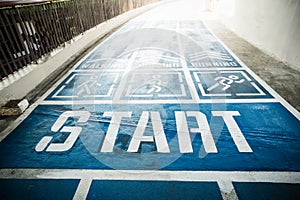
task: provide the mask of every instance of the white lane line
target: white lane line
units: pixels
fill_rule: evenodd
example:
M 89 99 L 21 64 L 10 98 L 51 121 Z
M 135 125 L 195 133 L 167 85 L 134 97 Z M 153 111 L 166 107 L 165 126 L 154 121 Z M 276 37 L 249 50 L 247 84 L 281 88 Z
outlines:
M 188 104 L 207 103 L 211 104 L 220 103 L 280 103 L 280 101 L 276 99 L 270 99 L 267 98 L 263 99 L 203 99 L 196 101 L 187 99 L 183 99 L 155 100 L 134 100 L 130 99 L 126 100 L 84 100 L 62 101 L 57 101 L 47 100 L 40 103 L 40 105 L 84 105 L 82 104 L 91 105 L 112 104 L 125 104 L 129 105 L 138 104 Z
M 53 95 L 51 98 L 72 98 L 75 96 L 59 96 L 59 94 L 63 91 L 66 86 L 67 85 L 62 85 Z
M 182 66 L 186 81 L 188 85 L 188 87 L 190 91 L 191 96 L 194 101 L 199 101 L 200 99 L 200 98 L 195 87 L 195 85 L 192 79 L 189 68 L 188 69 L 187 63 L 184 57 L 184 52 L 182 44 L 182 39 L 181 41 L 180 35 L 177 34 L 177 42 L 178 48 L 180 55 L 180 62 Z M 179 23 L 179 19 L 178 21 L 177 19 L 176 32 L 179 32 L 180 27 Z
M 82 179 L 79 184 L 73 198 L 73 200 L 79 200 L 86 199 L 92 182 L 92 179 L 88 178 L 89 179 Z
M 111 61 L 122 62 L 127 62 L 127 59 L 122 58 L 106 57 L 100 57 L 102 58 L 98 58 L 85 60 L 87 62 L 85 63 L 93 62 L 91 63 L 95 62 L 104 61 L 108 61 L 113 62 Z M 97 48 L 101 46 L 97 46 L 96 48 Z M 102 43 L 101 44 L 102 46 Z
M 260 171 L 178 171 L 156 170 L 96 170 L 74 169 L 21 169 L 17 168 L 15 169 L 0 169 L 0 179 L 81 179 L 104 180 L 128 180 L 163 181 L 180 181 L 213 182 L 217 181 L 234 182 L 255 182 L 278 183 L 300 184 L 300 172 Z
M 130 72 L 132 69 L 133 64 L 138 54 L 138 51 L 134 51 L 132 54 L 124 72 L 118 87 L 117 87 L 114 97 L 113 101 L 114 103 L 119 101 L 121 98 L 123 90 L 124 91 L 128 77 L 130 73 Z
M 238 198 L 234 188 L 232 182 L 231 182 L 220 180 L 221 181 L 217 181 L 218 185 L 220 189 L 223 200 L 238 200 Z
M 220 66 L 220 68 L 212 67 L 208 68 L 210 67 L 189 67 L 190 72 L 191 71 L 195 71 L 197 72 L 202 71 L 200 72 L 205 71 L 225 71 L 229 70 L 234 71 L 244 71 L 246 70 L 240 67 L 221 68 Z

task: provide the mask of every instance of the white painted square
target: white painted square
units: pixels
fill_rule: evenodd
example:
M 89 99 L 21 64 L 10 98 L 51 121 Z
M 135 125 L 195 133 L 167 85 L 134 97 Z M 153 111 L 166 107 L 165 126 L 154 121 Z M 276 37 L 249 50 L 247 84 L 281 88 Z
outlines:
M 189 98 L 190 94 L 187 90 L 185 78 L 183 72 L 179 71 L 150 71 L 148 72 L 134 72 L 128 75 L 125 85 L 121 93 L 122 94 L 121 99 L 139 99 L 143 100 L 145 99 L 149 100 L 150 99 L 154 100 L 169 99 L 179 99 L 183 98 L 185 99 Z
M 194 78 L 196 81 L 202 96 L 211 97 L 218 96 L 228 97 L 259 96 L 264 96 L 266 95 L 253 79 L 250 78 L 245 71 L 198 71 L 193 73 Z
M 58 99 L 66 98 L 69 99 L 76 99 L 95 98 L 112 97 L 113 91 L 115 88 L 120 76 L 118 73 L 103 73 L 99 74 L 87 73 L 74 73 L 64 82 L 54 94 L 51 98 Z

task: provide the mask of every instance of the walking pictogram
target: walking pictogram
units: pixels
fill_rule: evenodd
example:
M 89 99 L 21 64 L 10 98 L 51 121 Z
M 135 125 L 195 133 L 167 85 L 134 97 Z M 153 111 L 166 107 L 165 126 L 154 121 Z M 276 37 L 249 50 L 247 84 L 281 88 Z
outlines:
M 100 98 L 107 98 L 111 97 L 118 81 L 120 76 L 116 71 L 111 73 L 92 74 L 90 73 L 73 73 L 55 90 L 51 96 L 51 99 L 55 100 L 72 99 L 77 99 Z
M 99 76 L 98 78 L 98 76 L 91 76 L 91 78 L 86 81 L 82 83 L 77 86 L 78 92 L 77 90 L 77 95 L 81 96 L 84 95 L 90 95 L 92 94 L 92 90 L 96 89 L 95 88 L 95 87 L 99 87 L 102 85 L 98 83 Z

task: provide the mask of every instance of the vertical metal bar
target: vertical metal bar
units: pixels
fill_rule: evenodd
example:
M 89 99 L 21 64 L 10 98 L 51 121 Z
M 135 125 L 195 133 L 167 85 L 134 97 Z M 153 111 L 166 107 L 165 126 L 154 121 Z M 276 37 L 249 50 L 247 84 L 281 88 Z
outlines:
M 41 7 L 40 6 L 36 7 L 36 8 L 32 14 L 34 19 L 35 28 L 37 29 L 36 35 L 38 43 L 38 45 L 40 45 L 41 54 L 43 55 L 47 53 L 48 52 L 47 50 L 47 46 L 46 48 L 43 44 L 43 41 L 41 41 L 46 39 L 47 38 L 42 38 L 41 36 L 42 30 L 43 32 L 42 20 L 37 14 L 39 11 Z M 40 28 L 39 26 L 40 24 Z
M 3 24 L 3 25 L 7 24 L 10 30 L 11 34 L 13 37 L 13 39 L 17 47 L 17 50 L 14 52 L 17 54 L 18 49 L 21 53 L 22 49 L 20 46 L 20 41 L 18 41 L 17 37 L 16 39 L 15 31 L 17 31 L 16 27 L 14 31 L 12 28 L 12 27 L 14 24 L 8 19 L 7 14 L 4 10 L 3 13 L 4 18 L 2 18 L 1 16 L 1 19 L 3 19 L 3 21 L 1 20 Z M 21 56 L 22 59 L 24 63 L 23 65 L 26 64 L 26 60 L 25 60 L 24 56 Z M 6 22 L 5 24 L 4 21 L 4 20 L 5 18 Z
M 69 7 L 67 2 L 64 2 L 65 6 L 64 4 L 64 11 L 66 14 L 67 19 L 68 17 L 68 21 L 65 22 L 65 26 L 69 33 L 69 38 L 68 38 L 69 40 L 73 38 L 75 35 L 73 34 L 72 27 L 74 27 L 74 20 L 72 18 L 73 16 L 71 15 L 72 11 L 71 13 L 71 8 Z
M 15 49 L 15 44 L 19 50 L 19 45 L 15 37 L 15 33 L 12 30 L 10 21 L 9 20 L 8 22 L 7 17 L 4 11 L 3 12 L 2 14 L 3 14 L 0 18 L 2 25 L 3 23 L 4 30 L 8 38 L 14 53 L 15 53 L 16 57 L 15 55 L 16 58 L 14 58 L 18 61 L 18 65 L 20 66 L 24 66 L 23 65 L 21 61 L 18 57 L 17 52 L 18 52 L 16 48 Z M 6 23 L 5 24 L 4 19 L 6 19 Z M 7 27 L 8 25 L 9 29 L 8 31 Z M 23 56 L 22 57 L 24 60 Z M 11 37 L 12 35 L 12 39 Z
M 120 15 L 121 14 L 120 5 L 121 5 L 120 0 L 117 0 L 117 13 L 118 11 L 117 15 Z
M 36 62 L 39 56 L 38 56 L 34 47 L 34 44 L 35 42 L 31 36 L 30 28 L 30 24 L 31 22 L 29 16 L 28 18 L 28 14 L 30 11 L 31 7 L 26 7 L 23 9 L 23 13 L 20 13 L 19 11 L 20 18 L 22 19 L 23 25 L 25 32 L 26 38 L 28 41 L 28 46 L 30 53 L 31 51 L 32 57 L 32 61 Z M 20 17 L 24 16 L 23 19 Z
M 89 2 L 84 1 L 85 15 L 83 16 L 89 16 L 93 13 L 90 13 L 90 7 L 88 3 Z M 85 19 L 87 23 L 86 29 L 85 31 L 90 29 L 90 27 L 91 29 L 93 25 L 92 22 L 92 18 L 90 17 L 85 17 Z
M 96 0 L 97 12 L 98 13 L 97 18 L 97 25 L 101 23 L 102 21 L 102 16 L 103 12 L 102 14 L 102 8 L 101 1 L 97 0 Z
M 46 30 L 52 43 L 51 46 L 51 50 L 52 50 L 57 47 L 59 43 L 57 34 L 55 30 L 56 28 L 54 22 L 53 23 L 54 19 L 52 13 L 52 9 L 51 4 L 46 4 L 48 5 L 44 5 L 44 10 L 43 14 L 45 17 L 45 21 L 47 25 L 47 30 Z
M 29 33 L 30 31 L 32 35 L 30 35 L 33 42 L 32 45 L 34 51 L 37 57 L 38 60 L 42 55 L 41 49 L 40 49 L 38 45 L 38 41 L 36 35 L 36 29 L 35 29 L 33 24 L 34 22 L 33 18 L 31 17 L 32 13 L 32 9 L 34 9 L 34 7 L 32 6 L 28 9 L 30 9 L 27 16 L 29 21 L 28 25 L 29 27 L 28 26 Z
M 45 37 L 46 37 L 49 44 L 47 45 L 48 49 L 48 53 L 49 52 L 53 49 L 53 46 L 55 46 L 55 42 L 53 38 L 52 30 L 53 30 L 51 26 L 50 27 L 51 22 L 49 21 L 49 17 L 48 13 L 49 11 L 45 6 L 44 4 L 41 9 L 39 14 L 44 24 L 43 29 L 44 27 L 44 31 Z
M 95 4 L 94 0 L 92 0 L 92 4 L 90 5 L 90 9 L 93 14 L 92 23 L 92 27 L 95 27 L 97 25 L 96 20 L 96 13 Z
M 71 39 L 72 37 L 70 30 L 70 27 L 69 29 L 68 24 L 70 19 L 68 11 L 66 8 L 65 2 L 61 2 L 60 9 L 60 15 L 62 19 L 61 21 L 60 19 L 61 23 L 62 31 L 63 33 L 65 42 Z
M 89 20 L 87 17 L 82 18 L 83 20 L 83 25 L 84 29 L 83 32 L 85 31 L 90 27 Z M 82 16 L 86 16 L 88 14 L 87 9 L 86 2 L 84 1 L 82 1 Z
M 106 1 L 104 0 L 100 0 L 102 1 L 103 9 L 104 16 L 104 20 L 105 22 L 108 18 L 108 15 L 106 9 L 107 5 L 106 7 Z
M 61 40 L 60 41 L 61 44 L 65 42 L 66 42 L 66 35 L 63 28 L 62 23 L 67 19 L 61 19 L 63 15 L 62 16 L 61 8 L 62 10 L 61 3 L 62 2 L 56 2 L 55 5 L 55 9 L 56 23 L 58 28 L 58 32 L 60 36 Z
M 121 6 L 121 2 L 122 1 L 118 0 L 119 13 L 120 15 L 122 13 Z
M 92 0 L 90 6 L 89 5 L 92 15 L 92 24 L 93 28 L 97 23 L 96 22 L 96 13 L 95 4 L 94 0 Z
M 74 16 L 75 11 L 74 13 L 75 8 L 74 10 L 75 3 L 73 1 L 71 2 L 66 2 L 67 4 L 67 6 L 66 6 L 69 13 L 70 21 L 68 25 L 71 30 L 72 37 L 75 37 L 73 36 L 77 35 L 78 30 L 76 29 L 78 29 L 77 20 Z
M 37 47 L 38 51 L 38 56 L 41 57 L 45 52 L 43 45 L 41 45 L 41 40 L 39 32 L 40 32 L 39 28 L 37 24 L 37 21 L 41 19 L 36 18 L 36 14 L 38 7 L 33 6 L 32 8 L 33 10 L 34 11 L 30 12 L 29 16 L 30 22 L 31 20 L 30 27 L 33 34 L 34 40 L 35 38 L 35 43 Z
M 12 73 L 16 70 L 13 70 L 11 65 L 9 64 L 12 63 L 15 69 L 18 69 L 13 57 L 12 56 L 11 52 L 3 35 L 1 31 L 0 33 L 0 36 L 2 41 L 5 41 L 3 42 L 7 52 L 11 60 L 11 63 L 10 61 L 5 54 L 4 50 L 1 47 L 1 53 L 2 53 L 5 60 L 8 65 L 8 67 L 10 71 L 10 73 Z
M 24 55 L 22 49 L 21 50 L 21 55 L 24 57 L 26 57 L 26 63 L 25 61 L 24 66 L 31 62 L 30 56 L 26 50 L 26 48 L 24 42 L 25 42 L 24 39 L 19 31 L 16 20 L 14 16 L 16 14 L 16 10 L 10 10 L 10 13 L 9 11 L 13 23 L 17 33 L 19 41 L 19 45 L 20 43 L 24 51 Z
M 54 13 L 55 11 L 53 3 L 49 4 L 48 4 L 50 8 L 49 9 L 50 23 L 52 27 L 52 30 L 54 34 L 52 34 L 53 39 L 54 37 L 55 44 L 53 49 L 59 46 L 60 42 L 61 43 L 59 34 L 57 30 L 57 25 L 55 13 Z
M 47 27 L 47 24 L 44 18 L 44 6 L 41 6 L 39 10 L 36 13 L 36 17 L 39 18 L 40 26 L 41 26 L 40 29 L 39 33 L 41 40 L 42 46 L 44 46 L 46 53 L 50 52 L 52 48 L 51 43 L 52 42 L 51 39 L 53 39 L 49 37 L 50 34 Z
M 65 2 L 66 4 L 66 6 L 65 6 L 68 13 L 69 20 L 67 24 L 67 28 L 70 30 L 70 39 L 71 39 L 76 36 L 77 29 L 76 20 L 74 19 L 73 12 L 74 8 L 73 10 L 74 3 L 72 2 Z
M 103 5 L 102 0 L 97 0 L 97 3 L 99 7 L 100 19 L 99 23 L 102 23 L 104 21 L 105 15 L 104 17 Z
M 112 2 L 113 0 L 109 1 L 108 2 L 108 7 L 109 19 L 111 19 L 113 15 L 112 9 L 113 11 L 112 6 Z
M 98 0 L 99 9 L 100 15 L 100 23 L 104 21 L 105 15 L 104 17 L 103 6 L 102 0 Z
M 56 19 L 55 22 L 56 28 L 59 38 L 59 44 L 61 44 L 65 42 L 64 34 L 63 34 L 61 25 L 60 21 L 60 17 L 57 11 L 57 9 L 59 6 L 59 2 L 58 2 L 54 4 L 53 3 L 54 11 L 54 15 Z
M 7 72 L 3 63 L 2 62 L 1 60 L 0 62 L 0 81 L 4 79 L 3 78 L 8 76 L 8 72 Z M 2 51 L 2 48 L 1 49 Z
M 84 28 L 81 15 L 82 15 L 81 10 L 82 10 L 81 6 L 80 6 L 78 1 L 73 2 L 75 3 L 77 8 L 77 12 L 78 16 L 77 14 L 76 16 L 79 22 L 81 29 L 80 33 L 84 32 Z
M 81 33 L 85 31 L 85 27 L 86 25 L 85 20 L 86 19 L 81 16 L 85 16 L 84 9 L 84 7 L 83 2 L 79 1 L 77 2 L 78 10 L 78 17 L 82 28 Z
M 8 73 L 12 73 L 12 71 L 9 65 L 9 62 L 5 54 L 4 55 L 4 51 L 1 47 L 0 50 L 0 51 L 3 56 L 5 63 L 3 64 L 1 60 L 0 64 L 1 62 L 1 68 L 2 70 L 0 71 L 4 73 L 4 77 L 8 76 L 10 74 Z M 7 72 L 7 71 L 4 64 L 5 64 L 9 67 L 10 71 L 10 72 Z M 1 76 L 2 78 L 2 75 Z
M 74 17 L 75 11 L 75 4 L 73 1 L 71 2 L 66 3 L 68 4 L 67 8 L 69 12 L 69 16 L 71 21 L 70 21 L 68 25 L 71 30 L 72 37 L 75 37 L 77 35 L 78 31 L 78 20 Z
M 21 28 L 26 40 L 27 47 L 31 55 L 31 61 L 34 61 L 32 60 L 36 61 L 36 57 L 33 51 L 33 47 L 32 49 L 31 46 L 33 42 L 29 37 L 28 38 L 29 33 L 26 27 L 28 26 L 26 25 L 24 20 L 22 19 L 21 14 L 18 8 L 17 11 L 20 23 Z
M 73 16 L 76 21 L 77 35 L 78 35 L 83 32 L 83 27 L 82 23 L 81 18 L 80 8 L 77 1 L 74 1 L 73 8 Z
M 93 5 L 94 19 L 94 23 L 96 27 L 99 23 L 99 10 L 97 0 L 93 0 Z

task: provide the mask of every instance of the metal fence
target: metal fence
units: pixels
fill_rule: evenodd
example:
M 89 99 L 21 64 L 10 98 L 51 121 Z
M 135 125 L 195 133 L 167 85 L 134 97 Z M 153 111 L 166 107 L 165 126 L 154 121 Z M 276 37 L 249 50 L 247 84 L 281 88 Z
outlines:
M 25 66 L 32 63 L 37 63 L 38 59 L 44 55 L 87 30 L 111 18 L 127 11 L 160 0 L 71 0 L 67 1 L 57 1 L 45 2 L 37 4 L 15 5 L 10 5 L 10 7 L 0 8 L 0 81 L 9 75 L 14 73 Z

